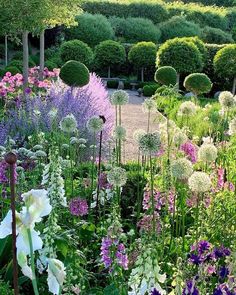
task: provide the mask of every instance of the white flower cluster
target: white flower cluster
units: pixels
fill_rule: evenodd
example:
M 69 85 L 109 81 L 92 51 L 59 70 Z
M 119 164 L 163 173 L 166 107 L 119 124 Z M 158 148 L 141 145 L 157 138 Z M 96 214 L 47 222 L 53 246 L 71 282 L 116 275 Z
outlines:
M 87 123 L 87 127 L 89 131 L 89 132 L 93 133 L 97 133 L 101 131 L 102 131 L 103 127 L 104 124 L 102 119 L 100 117 L 96 116 L 92 116 L 88 121 Z
M 140 295 L 149 294 L 155 289 L 162 295 L 166 294 L 166 291 L 162 289 L 160 284 L 164 283 L 166 279 L 166 275 L 160 273 L 161 270 L 157 260 L 158 255 L 155 251 L 154 247 L 146 246 L 145 244 L 145 249 L 143 249 L 143 253 L 139 255 L 135 263 L 135 267 L 133 268 L 129 278 L 128 284 L 131 290 L 128 293 L 128 295 Z
M 199 148 L 198 153 L 198 159 L 206 163 L 210 162 L 214 162 L 216 160 L 217 156 L 217 149 L 213 144 L 209 143 L 205 143 Z
M 188 138 L 186 134 L 183 131 L 179 130 L 175 133 L 174 134 L 173 138 L 173 142 L 176 146 L 180 147 L 179 146 L 182 144 L 186 142 L 187 142 Z
M 114 92 L 110 98 L 111 104 L 117 106 L 126 105 L 129 101 L 129 96 L 127 92 L 123 90 L 118 90 Z
M 220 93 L 219 98 L 219 103 L 220 103 L 222 108 L 224 111 L 228 111 L 229 110 L 235 106 L 236 106 L 236 100 L 232 93 L 228 91 L 224 91 Z
M 197 107 L 193 102 L 189 101 L 184 101 L 186 102 L 183 102 L 180 106 L 178 113 L 179 116 L 191 116 L 195 115 L 197 108 Z
M 61 120 L 59 125 L 61 130 L 64 132 L 68 133 L 72 133 L 76 131 L 77 127 L 77 123 L 76 119 L 73 114 L 70 114 L 68 115 Z
M 230 136 L 235 135 L 236 135 L 236 118 L 235 118 L 231 120 L 229 124 L 229 135 L 232 135 Z
M 212 184 L 210 178 L 207 174 L 203 172 L 199 172 L 197 171 L 192 174 L 188 181 L 189 186 L 192 191 L 198 193 L 204 193 L 210 191 Z
M 177 179 L 184 180 L 189 178 L 193 172 L 193 168 L 192 164 L 188 159 L 184 158 L 180 158 L 172 162 L 171 166 L 172 176 Z
M 145 99 L 145 100 L 142 104 L 142 109 L 144 113 L 155 113 L 157 110 L 157 106 L 155 100 L 152 98 L 148 98 L 150 99 Z
M 116 187 L 121 187 L 125 185 L 127 180 L 127 174 L 126 170 L 120 167 L 113 167 L 107 174 L 107 176 L 108 182 Z
M 160 135 L 158 132 L 153 132 L 155 133 L 147 133 L 140 136 L 139 141 L 139 147 L 143 154 L 150 155 L 152 155 L 158 152 L 161 146 L 161 142 Z
M 126 129 L 123 127 L 119 125 L 119 126 L 116 127 L 114 131 L 114 135 L 115 139 L 124 141 L 126 138 Z

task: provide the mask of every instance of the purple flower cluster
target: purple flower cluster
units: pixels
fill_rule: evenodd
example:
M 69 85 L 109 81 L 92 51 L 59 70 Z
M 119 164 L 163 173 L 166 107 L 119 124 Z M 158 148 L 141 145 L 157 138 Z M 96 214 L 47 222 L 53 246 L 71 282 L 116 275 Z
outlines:
M 235 288 L 232 290 L 230 290 L 230 289 L 227 285 L 226 283 L 222 284 L 221 284 L 215 288 L 214 293 L 213 291 L 213 295 L 236 295 L 236 288 Z
M 3 183 L 8 183 L 9 179 L 8 176 L 8 172 L 9 164 L 7 164 L 5 160 L 2 160 L 0 163 L 0 183 L 5 184 Z M 16 166 L 14 168 L 14 178 L 15 182 L 17 181 L 17 177 Z
M 161 295 L 161 294 L 155 287 L 152 292 L 151 290 L 151 295 Z
M 71 214 L 77 216 L 83 216 L 88 214 L 88 205 L 86 200 L 84 199 L 79 198 L 75 198 L 71 200 L 70 205 L 69 204 Z
M 180 146 L 180 150 L 184 152 L 185 154 L 189 159 L 192 163 L 196 163 L 197 161 L 197 149 L 196 145 L 195 145 L 190 141 L 189 141 L 185 143 Z
M 154 195 L 155 209 L 159 211 L 164 207 L 166 206 L 166 202 L 168 201 L 168 208 L 171 213 L 173 213 L 174 209 L 174 194 L 171 190 L 168 195 L 162 193 L 158 191 L 154 191 Z M 148 210 L 151 206 L 151 193 L 149 190 L 145 190 L 144 192 L 143 199 L 143 208 L 144 210 Z
M 107 178 L 107 174 L 104 172 L 102 172 L 99 177 L 99 188 L 102 189 L 111 189 L 112 187 L 112 185 L 108 182 Z
M 111 239 L 109 236 L 102 238 L 101 253 L 101 260 L 106 268 L 109 268 L 110 271 L 112 271 L 115 263 L 116 263 L 124 269 L 127 270 L 128 268 L 128 257 L 126 253 L 125 247 L 123 243 L 119 243 L 119 241 L 115 239 Z
M 182 294 L 185 295 L 199 295 L 199 292 L 195 285 L 195 281 L 194 280 L 190 280 L 186 282 L 186 285 L 184 289 Z

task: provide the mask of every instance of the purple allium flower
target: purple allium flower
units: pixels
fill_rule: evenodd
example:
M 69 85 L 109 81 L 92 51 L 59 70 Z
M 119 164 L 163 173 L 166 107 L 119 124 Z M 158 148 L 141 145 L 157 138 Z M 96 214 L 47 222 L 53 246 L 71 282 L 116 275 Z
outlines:
M 84 199 L 79 198 L 76 198 L 72 199 L 69 206 L 70 206 L 70 211 L 72 215 L 79 216 L 83 216 L 87 214 L 88 214 L 88 205 L 86 200 Z
M 158 291 L 157 290 L 155 287 L 152 292 L 151 290 L 151 295 L 160 295 L 162 294 Z
M 183 291 L 182 295 L 199 295 L 199 291 L 198 290 L 195 286 L 195 282 L 192 280 L 190 280 L 186 282 L 186 286 Z
M 189 141 L 185 143 L 180 146 L 180 150 L 184 152 L 186 156 L 190 159 L 192 163 L 196 163 L 197 161 L 197 149 L 196 145 L 195 145 L 190 141 Z

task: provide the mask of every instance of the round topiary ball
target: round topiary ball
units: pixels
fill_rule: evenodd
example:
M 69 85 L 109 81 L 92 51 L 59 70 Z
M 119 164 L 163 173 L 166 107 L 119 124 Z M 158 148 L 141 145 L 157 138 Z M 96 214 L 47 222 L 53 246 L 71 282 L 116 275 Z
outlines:
M 91 63 L 93 59 L 93 53 L 91 48 L 85 43 L 79 40 L 70 40 L 72 41 L 65 42 L 61 45 L 60 52 L 60 56 L 63 62 L 66 62 L 70 60 L 75 60 L 85 64 L 87 66 L 89 66 Z
M 155 81 L 161 84 L 168 86 L 172 85 L 174 86 L 176 84 L 177 80 L 177 73 L 175 69 L 173 67 L 169 66 L 163 66 L 156 70 L 155 77 Z
M 88 68 L 83 64 L 77 61 L 72 60 L 67 62 L 61 67 L 60 75 L 59 75 L 63 82 L 69 86 L 76 87 L 82 87 L 88 84 L 90 79 L 89 72 Z
M 194 73 L 187 76 L 184 81 L 184 87 L 189 91 L 193 92 L 196 96 L 202 94 L 210 92 L 210 91 L 212 87 L 212 83 L 208 76 L 206 74 L 202 73 Z

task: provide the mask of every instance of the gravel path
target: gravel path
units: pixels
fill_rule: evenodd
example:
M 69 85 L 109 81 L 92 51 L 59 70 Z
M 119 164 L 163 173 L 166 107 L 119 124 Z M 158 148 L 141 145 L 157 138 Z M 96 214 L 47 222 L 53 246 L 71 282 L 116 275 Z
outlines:
M 129 104 L 125 105 L 122 109 L 122 125 L 126 128 L 127 134 L 127 139 L 124 145 L 123 161 L 136 160 L 138 155 L 138 150 L 137 145 L 133 139 L 133 135 L 134 131 L 138 129 L 142 129 L 147 130 L 148 115 L 142 111 L 142 104 L 146 97 L 139 97 L 135 91 L 127 91 L 130 95 Z M 156 115 L 152 115 L 151 120 L 150 129 L 154 131 L 157 127 L 157 125 L 154 121 Z M 113 94 L 114 90 L 109 90 L 109 94 Z

